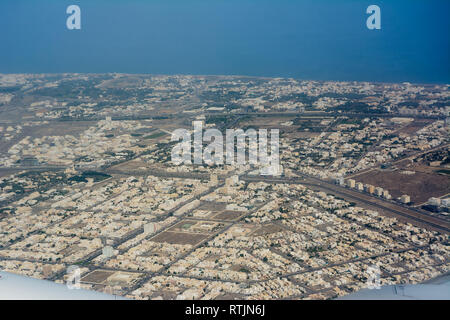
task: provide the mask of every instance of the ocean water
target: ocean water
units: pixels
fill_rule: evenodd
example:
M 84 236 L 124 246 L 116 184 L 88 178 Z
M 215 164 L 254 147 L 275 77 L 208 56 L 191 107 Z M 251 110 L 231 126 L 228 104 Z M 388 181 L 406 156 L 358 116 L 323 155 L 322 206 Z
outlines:
M 430 83 L 450 83 L 449 22 L 450 0 L 391 0 L 387 1 L 339 0 L 225 0 L 13 0 L 1 0 L 0 5 L 0 73 L 122 72 L 127 73 L 226 75 L 243 75 L 281 77 L 292 77 L 300 79 Z M 66 7 L 75 3 L 81 7 L 81 30 L 68 30 L 66 26 Z M 366 7 L 376 3 L 381 9 L 381 30 L 369 30 L 366 26 Z

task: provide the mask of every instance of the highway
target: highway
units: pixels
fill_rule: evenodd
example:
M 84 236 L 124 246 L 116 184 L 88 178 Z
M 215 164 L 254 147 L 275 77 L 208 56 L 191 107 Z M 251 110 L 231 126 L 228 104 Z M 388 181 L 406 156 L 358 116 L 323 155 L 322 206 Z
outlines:
M 336 195 L 344 197 L 345 199 L 359 202 L 367 206 L 368 205 L 377 209 L 381 213 L 386 212 L 392 214 L 393 216 L 400 217 L 414 225 L 421 227 L 427 227 L 429 229 L 443 233 L 450 234 L 450 224 L 446 221 L 438 217 L 428 215 L 394 203 L 386 201 L 380 198 L 357 192 L 314 177 L 307 177 L 302 175 L 302 178 L 269 177 L 255 176 L 241 176 L 240 179 L 250 182 L 284 183 L 295 184 L 300 184 L 315 189 L 324 190 Z
M 396 117 L 397 118 L 431 119 L 438 120 L 446 119 L 444 115 L 434 115 L 430 116 L 407 114 L 381 113 L 366 113 L 344 112 L 322 112 L 308 111 L 302 112 L 296 111 L 298 112 L 256 112 L 216 113 L 201 112 L 193 114 L 195 116 L 199 114 L 205 115 L 206 117 L 211 116 L 219 117 L 232 115 L 237 116 L 273 117 L 341 117 L 345 116 L 350 117 L 365 118 L 369 117 L 390 118 Z M 112 116 L 112 121 L 139 120 L 157 120 L 163 117 L 166 119 L 185 118 L 188 116 L 183 113 L 174 113 L 165 115 L 157 114 L 145 114 L 133 116 Z M 104 117 L 79 117 L 79 118 L 45 119 L 46 121 L 53 122 L 72 122 L 97 121 L 104 120 Z M 11 125 L 20 124 L 23 122 L 17 121 L 9 121 L 7 122 L 3 122 L 4 125 Z M 30 120 L 30 122 L 35 121 L 43 121 L 40 119 L 38 120 Z

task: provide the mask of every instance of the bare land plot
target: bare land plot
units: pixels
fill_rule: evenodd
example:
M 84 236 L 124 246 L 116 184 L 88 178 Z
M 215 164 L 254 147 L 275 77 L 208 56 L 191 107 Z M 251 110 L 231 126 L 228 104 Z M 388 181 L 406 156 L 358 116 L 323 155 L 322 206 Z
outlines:
M 382 170 L 376 169 L 354 177 L 354 179 L 358 181 L 387 189 L 393 197 L 399 197 L 404 194 L 410 195 L 412 203 L 419 204 L 424 203 L 431 197 L 439 197 L 449 193 L 450 191 L 450 179 L 448 176 L 440 174 L 419 172 L 417 171 L 413 174 L 404 174 L 402 170 L 394 171 Z M 408 171 L 413 171 L 413 168 L 408 168 Z
M 212 219 L 218 220 L 229 221 L 233 221 L 237 220 L 242 216 L 246 213 L 245 212 L 237 211 L 223 211 L 225 212 L 221 212 L 212 217 Z
M 162 243 L 179 244 L 184 245 L 188 244 L 193 246 L 197 244 L 206 239 L 209 235 L 202 234 L 198 234 L 183 232 L 179 232 L 165 231 L 152 238 L 151 241 Z
M 203 201 L 197 209 L 199 210 L 203 210 L 219 212 L 225 210 L 227 204 L 223 203 L 207 201 Z
M 410 135 L 413 134 L 427 125 L 428 125 L 433 122 L 433 120 L 427 119 L 415 119 L 413 122 L 407 125 L 399 130 L 398 133 L 402 133 Z
M 110 276 L 115 273 L 115 271 L 99 270 L 94 270 L 94 271 L 90 273 L 83 277 L 80 281 L 83 282 L 88 283 L 101 284 Z

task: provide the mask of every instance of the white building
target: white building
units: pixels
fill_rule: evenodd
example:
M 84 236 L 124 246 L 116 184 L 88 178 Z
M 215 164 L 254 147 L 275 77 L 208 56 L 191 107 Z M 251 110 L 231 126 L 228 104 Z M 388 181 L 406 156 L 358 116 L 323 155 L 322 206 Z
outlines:
M 400 198 L 400 202 L 404 203 L 405 204 L 412 202 L 410 200 L 410 196 L 408 195 L 402 195 Z
M 441 204 L 441 199 L 433 197 L 431 197 L 430 199 L 429 197 L 428 204 L 435 206 L 440 206 Z
M 155 232 L 156 232 L 156 224 L 154 223 L 149 223 L 144 225 L 144 233 L 147 234 L 151 234 Z
M 113 248 L 110 246 L 106 246 L 102 249 L 102 253 L 104 257 L 109 258 L 113 256 Z

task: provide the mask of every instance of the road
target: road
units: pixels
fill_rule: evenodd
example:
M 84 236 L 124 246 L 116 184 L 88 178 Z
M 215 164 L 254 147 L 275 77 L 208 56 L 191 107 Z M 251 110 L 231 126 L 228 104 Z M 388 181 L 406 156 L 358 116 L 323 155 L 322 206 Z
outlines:
M 241 176 L 240 178 L 245 181 L 252 182 L 282 183 L 299 184 L 309 187 L 313 189 L 326 191 L 336 195 L 344 197 L 345 199 L 358 202 L 362 204 L 366 207 L 368 206 L 373 208 L 381 213 L 387 213 L 393 216 L 398 217 L 414 225 L 443 233 L 450 234 L 450 224 L 441 218 L 420 213 L 412 209 L 365 194 L 354 191 L 314 177 L 304 176 L 301 178 L 269 177 L 255 176 Z
M 238 116 L 283 117 L 342 117 L 342 116 L 362 118 L 372 117 L 387 118 L 404 118 L 425 119 L 444 120 L 446 116 L 442 115 L 427 116 L 423 115 L 408 115 L 389 113 L 362 113 L 340 112 L 324 112 L 306 111 L 304 112 L 248 112 L 226 113 L 201 113 L 202 115 L 209 116 L 228 116 L 233 115 Z M 144 115 L 130 116 L 112 116 L 112 120 L 116 121 L 135 120 L 146 120 L 161 119 L 161 114 L 142 114 Z M 91 121 L 97 121 L 104 120 L 104 117 L 79 117 L 81 118 L 59 119 L 45 119 L 46 121 L 53 122 L 68 122 Z M 183 113 L 177 113 L 175 114 L 168 114 L 163 116 L 169 119 L 180 118 L 186 118 L 187 115 Z M 9 125 L 22 124 L 22 121 L 7 121 L 2 124 Z M 42 121 L 42 119 L 37 120 L 29 120 L 30 122 L 35 121 Z

